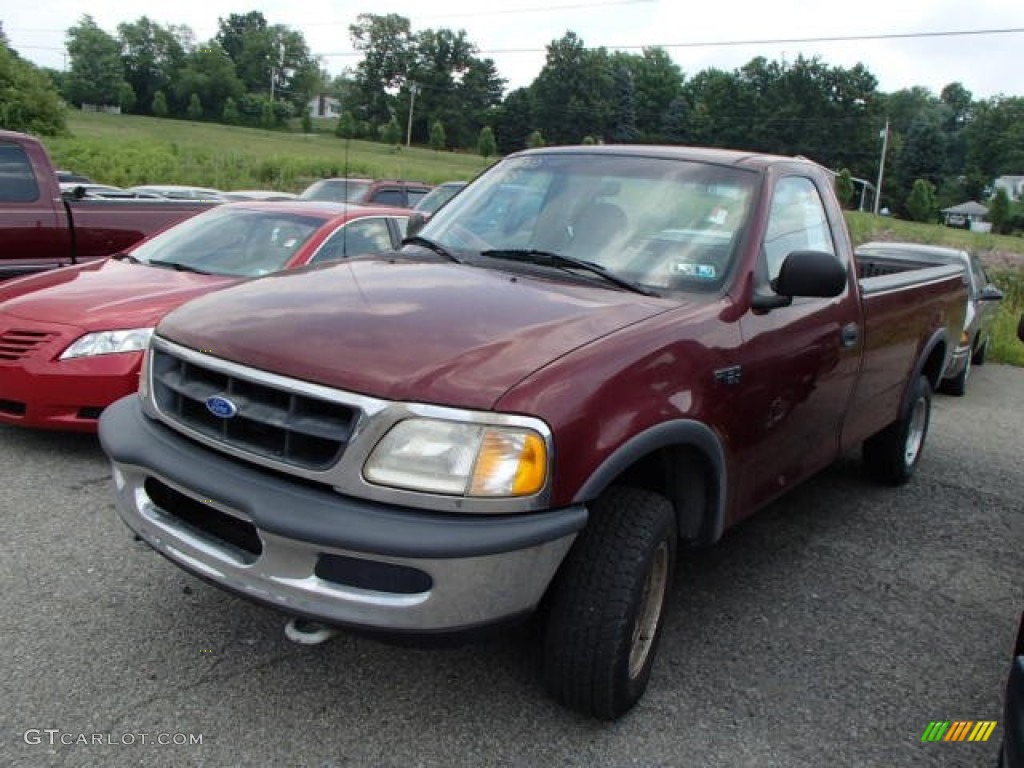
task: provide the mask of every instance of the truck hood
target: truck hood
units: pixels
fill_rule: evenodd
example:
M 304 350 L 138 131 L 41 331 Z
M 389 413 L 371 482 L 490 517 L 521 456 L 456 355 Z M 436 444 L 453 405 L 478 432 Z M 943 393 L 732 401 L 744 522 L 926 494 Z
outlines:
M 73 325 L 88 331 L 154 326 L 165 313 L 192 298 L 236 282 L 236 278 L 191 273 L 105 259 L 102 263 L 62 269 L 32 278 L 36 282 L 30 291 L 6 300 L 0 306 L 4 313 L 24 319 Z
M 186 346 L 262 370 L 381 398 L 489 409 L 507 389 L 546 364 L 587 343 L 672 307 L 668 301 L 628 292 L 456 264 L 379 259 L 360 259 L 332 266 L 275 275 L 200 299 L 167 316 L 158 328 L 159 335 Z

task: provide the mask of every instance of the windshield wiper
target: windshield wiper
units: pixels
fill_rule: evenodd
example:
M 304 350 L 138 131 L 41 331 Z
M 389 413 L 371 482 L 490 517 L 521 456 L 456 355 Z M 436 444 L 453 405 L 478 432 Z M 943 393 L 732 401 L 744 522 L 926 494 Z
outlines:
M 409 244 L 422 246 L 455 263 L 462 263 L 462 261 L 446 248 L 437 242 L 419 235 L 414 235 L 403 239 L 401 244 L 405 245 Z
M 214 273 L 183 263 L 170 261 L 152 260 L 145 262 L 154 266 L 171 268 L 183 272 L 189 272 L 198 274 L 209 275 Z
M 126 261 L 135 264 L 142 263 L 140 259 L 131 254 L 127 252 L 122 251 L 112 255 L 110 258 L 120 261 Z
M 547 251 L 532 249 L 495 249 L 482 251 L 481 255 L 492 258 L 514 260 L 542 266 L 548 266 L 563 269 L 578 269 L 598 276 L 608 282 L 625 289 L 647 296 L 657 296 L 657 293 L 634 282 L 620 276 L 598 264 L 566 255 Z

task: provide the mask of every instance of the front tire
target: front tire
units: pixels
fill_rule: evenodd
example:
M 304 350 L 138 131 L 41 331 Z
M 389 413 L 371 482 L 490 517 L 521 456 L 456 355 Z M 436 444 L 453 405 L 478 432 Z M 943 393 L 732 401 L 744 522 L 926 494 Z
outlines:
M 917 380 L 905 413 L 887 427 L 864 442 L 862 450 L 863 462 L 869 474 L 878 481 L 893 486 L 902 485 L 909 480 L 920 461 L 930 420 L 932 392 L 930 381 L 922 375 Z
M 985 364 L 989 347 L 991 342 L 991 338 L 986 338 L 973 353 L 971 360 L 974 365 L 981 366 Z
M 592 507 L 590 520 L 567 557 L 553 589 L 544 647 L 544 678 L 547 691 L 562 704 L 587 716 L 614 721 L 634 706 L 647 689 L 676 562 L 677 538 L 674 510 L 667 498 L 651 492 L 627 487 L 611 487 Z

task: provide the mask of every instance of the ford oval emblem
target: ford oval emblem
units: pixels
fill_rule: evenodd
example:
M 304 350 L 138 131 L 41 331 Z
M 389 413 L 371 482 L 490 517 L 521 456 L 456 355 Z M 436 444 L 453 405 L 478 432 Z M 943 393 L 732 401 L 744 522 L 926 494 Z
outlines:
M 223 419 L 228 419 L 234 417 L 238 412 L 238 408 L 231 400 L 219 395 L 215 395 L 206 399 L 205 403 L 206 407 L 213 415 Z

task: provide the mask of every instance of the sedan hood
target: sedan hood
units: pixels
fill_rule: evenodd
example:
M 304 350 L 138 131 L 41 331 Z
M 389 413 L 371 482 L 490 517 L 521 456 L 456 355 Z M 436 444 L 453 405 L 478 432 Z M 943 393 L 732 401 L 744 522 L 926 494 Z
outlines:
M 198 300 L 164 318 L 157 332 L 166 339 L 259 369 L 385 399 L 436 403 L 483 409 L 490 408 L 505 391 L 538 369 L 584 344 L 672 307 L 667 301 L 627 292 L 455 264 L 361 259 L 330 267 L 275 275 Z
M 35 278 L 38 286 L 29 292 L 4 301 L 0 306 L 5 314 L 28 320 L 69 324 L 89 331 L 154 326 L 165 313 L 194 297 L 237 282 L 237 278 L 198 274 L 112 260 L 106 260 L 100 264 L 69 268 Z

